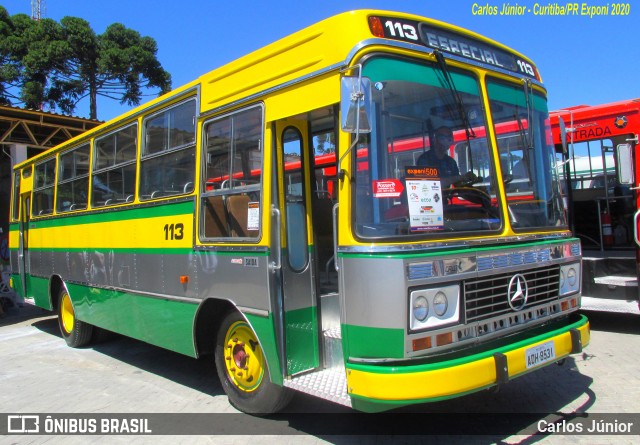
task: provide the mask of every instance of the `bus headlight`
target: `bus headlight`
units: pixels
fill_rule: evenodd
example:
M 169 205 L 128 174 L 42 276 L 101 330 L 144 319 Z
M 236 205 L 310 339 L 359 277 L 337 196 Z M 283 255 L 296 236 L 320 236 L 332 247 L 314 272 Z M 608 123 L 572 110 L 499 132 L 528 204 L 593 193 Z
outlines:
M 433 301 L 434 305 L 434 310 L 437 316 L 442 317 L 446 313 L 448 306 L 448 302 L 446 296 L 443 292 L 438 292 L 435 296 Z
M 423 296 L 418 296 L 413 303 L 413 313 L 415 318 L 419 321 L 424 321 L 428 314 L 429 308 L 427 299 Z
M 457 284 L 438 288 L 413 290 L 410 294 L 410 318 L 409 322 L 410 330 L 419 330 L 439 327 L 455 323 L 459 321 L 459 303 L 460 289 Z
M 581 277 L 580 263 L 572 263 L 560 267 L 560 284 L 559 295 L 562 296 L 580 291 Z

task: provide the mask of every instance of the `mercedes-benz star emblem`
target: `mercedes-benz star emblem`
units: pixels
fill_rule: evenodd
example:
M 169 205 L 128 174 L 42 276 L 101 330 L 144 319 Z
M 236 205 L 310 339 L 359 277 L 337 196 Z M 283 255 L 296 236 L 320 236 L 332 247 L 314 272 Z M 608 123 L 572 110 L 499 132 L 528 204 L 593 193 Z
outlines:
M 511 279 L 508 286 L 507 296 L 509 305 L 514 311 L 518 311 L 524 308 L 527 302 L 528 296 L 528 286 L 525 277 L 521 274 L 515 274 Z

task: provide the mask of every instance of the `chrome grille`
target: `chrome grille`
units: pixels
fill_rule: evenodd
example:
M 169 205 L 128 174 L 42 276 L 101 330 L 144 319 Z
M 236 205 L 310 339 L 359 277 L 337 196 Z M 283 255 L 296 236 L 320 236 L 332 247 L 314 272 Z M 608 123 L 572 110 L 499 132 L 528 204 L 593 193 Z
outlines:
M 508 302 L 508 285 L 515 273 L 508 273 L 464 281 L 464 288 L 466 324 L 491 318 L 503 314 L 514 312 Z M 529 308 L 558 299 L 559 281 L 559 265 L 528 270 L 520 273 L 525 277 L 528 287 L 528 295 L 527 304 L 523 309 Z

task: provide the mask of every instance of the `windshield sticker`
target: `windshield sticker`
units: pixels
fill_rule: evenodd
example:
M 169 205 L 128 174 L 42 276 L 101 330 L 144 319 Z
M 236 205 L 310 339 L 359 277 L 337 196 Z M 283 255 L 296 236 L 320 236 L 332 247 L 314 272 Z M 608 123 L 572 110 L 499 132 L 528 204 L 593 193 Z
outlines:
M 391 179 L 377 180 L 373 180 L 373 196 L 377 198 L 393 197 L 395 198 L 400 197 L 403 191 L 404 191 L 404 187 L 401 182 L 397 179 Z
M 411 232 L 444 230 L 442 195 L 442 188 L 440 179 L 436 168 L 418 168 L 412 167 L 406 169 L 406 186 L 409 212 L 410 228 Z

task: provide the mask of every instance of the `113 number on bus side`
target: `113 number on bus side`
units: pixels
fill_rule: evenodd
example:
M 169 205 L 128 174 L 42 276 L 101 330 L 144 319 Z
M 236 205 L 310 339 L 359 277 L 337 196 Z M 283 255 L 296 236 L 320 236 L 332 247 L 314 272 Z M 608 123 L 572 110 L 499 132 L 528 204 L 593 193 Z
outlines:
M 184 224 L 182 223 L 170 224 L 165 224 L 163 229 L 164 231 L 164 239 L 168 241 L 173 240 L 182 240 L 184 237 Z

